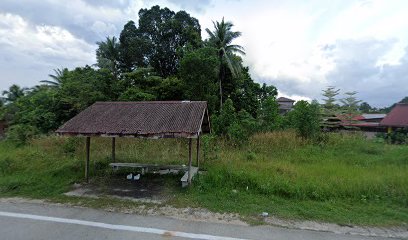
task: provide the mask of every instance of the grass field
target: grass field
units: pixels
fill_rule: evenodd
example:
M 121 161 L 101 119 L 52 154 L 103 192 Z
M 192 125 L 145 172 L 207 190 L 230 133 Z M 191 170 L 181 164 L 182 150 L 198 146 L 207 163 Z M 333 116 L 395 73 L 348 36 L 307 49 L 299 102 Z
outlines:
M 221 212 L 237 212 L 247 217 L 257 216 L 264 211 L 281 218 L 319 220 L 347 224 L 376 225 L 399 225 L 408 223 L 408 145 L 392 145 L 366 140 L 358 135 L 346 135 L 334 134 L 328 135 L 325 144 L 313 144 L 299 138 L 291 131 L 256 134 L 248 144 L 238 149 L 227 144 L 223 141 L 210 138 L 203 138 L 202 166 L 208 172 L 194 181 L 194 185 L 186 190 L 178 190 L 170 203 L 177 206 L 187 204 Z M 43 137 L 32 141 L 30 145 L 17 147 L 7 142 L 0 142 L 0 196 L 22 196 L 38 198 L 62 198 L 61 194 L 69 190 L 74 182 L 83 181 L 84 157 L 84 138 Z M 187 140 L 166 139 L 162 140 L 117 139 L 117 160 L 122 162 L 144 162 L 174 164 L 186 164 L 187 154 Z M 94 138 L 91 145 L 91 175 L 100 177 L 107 176 L 110 153 L 110 139 L 102 138 Z

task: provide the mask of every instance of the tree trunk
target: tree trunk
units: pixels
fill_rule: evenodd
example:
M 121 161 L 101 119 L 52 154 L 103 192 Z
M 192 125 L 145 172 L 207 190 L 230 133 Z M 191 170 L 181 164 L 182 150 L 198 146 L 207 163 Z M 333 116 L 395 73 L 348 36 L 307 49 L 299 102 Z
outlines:
M 223 65 L 221 60 L 220 58 L 221 64 L 220 62 L 219 82 L 219 86 L 220 102 L 220 111 L 221 113 L 223 103 L 222 86 L 222 82 L 224 74 L 224 70 Z

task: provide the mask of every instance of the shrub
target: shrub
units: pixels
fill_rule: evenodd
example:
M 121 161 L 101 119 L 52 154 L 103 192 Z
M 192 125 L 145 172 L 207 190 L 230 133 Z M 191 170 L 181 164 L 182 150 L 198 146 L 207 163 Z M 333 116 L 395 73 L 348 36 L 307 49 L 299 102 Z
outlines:
M 212 120 L 214 132 L 218 135 L 227 137 L 227 139 L 231 141 L 232 145 L 239 146 L 248 141 L 249 137 L 254 133 L 258 131 L 259 126 L 256 120 L 246 111 L 242 110 L 237 113 L 236 112 L 231 99 L 227 99 L 223 106 L 221 111 L 218 116 L 213 116 Z
M 236 116 L 235 109 L 233 105 L 233 103 L 231 99 L 227 99 L 222 107 L 222 108 L 219 115 L 217 116 L 213 116 L 213 129 L 216 135 L 226 135 L 227 133 L 228 128 L 235 123 L 237 119 Z
M 393 131 L 392 132 L 387 134 L 387 138 L 390 143 L 395 144 L 404 144 L 408 143 L 408 129 L 406 128 L 400 128 L 402 129 L 397 129 Z
M 239 122 L 235 122 L 227 128 L 227 135 L 228 139 L 232 141 L 232 143 L 236 146 L 240 146 L 245 143 L 248 139 L 249 138 L 248 133 Z
M 217 141 L 217 139 L 215 135 L 211 134 L 206 134 L 208 135 L 203 135 L 201 138 L 203 154 L 203 159 L 204 161 L 211 160 L 209 161 L 214 160 L 218 158 L 218 154 L 220 147 Z
M 23 145 L 27 143 L 28 141 L 39 133 L 38 129 L 32 126 L 24 124 L 16 124 L 18 125 L 13 125 L 9 127 L 7 132 L 6 135 L 7 140 L 8 140 L 18 145 Z
M 74 154 L 77 148 L 81 141 L 81 139 L 77 137 L 68 137 L 64 143 L 63 142 L 62 148 L 63 152 L 67 154 Z
M 283 121 L 282 117 L 279 113 L 279 105 L 276 100 L 274 96 L 271 96 L 267 98 L 262 102 L 262 106 L 260 110 L 258 118 L 260 123 L 260 128 L 264 131 L 270 131 L 280 129 L 282 126 L 282 121 Z
M 291 127 L 292 125 L 300 137 L 311 139 L 315 138 L 319 135 L 320 131 L 320 122 L 319 107 L 318 103 L 309 103 L 306 101 L 302 100 L 295 103 L 294 110 L 290 112 L 288 117 L 291 121 Z

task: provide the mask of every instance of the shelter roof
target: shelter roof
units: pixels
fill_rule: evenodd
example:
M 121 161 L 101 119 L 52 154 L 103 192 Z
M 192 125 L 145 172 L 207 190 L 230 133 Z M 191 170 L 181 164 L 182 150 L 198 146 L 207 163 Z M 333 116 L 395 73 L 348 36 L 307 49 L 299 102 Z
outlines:
M 203 101 L 151 101 L 147 102 L 97 102 L 92 105 L 71 119 L 59 128 L 56 132 L 62 135 L 108 136 L 125 136 L 142 137 L 165 138 L 179 137 L 192 138 L 196 137 L 202 132 L 210 132 L 210 126 L 207 107 L 207 102 Z

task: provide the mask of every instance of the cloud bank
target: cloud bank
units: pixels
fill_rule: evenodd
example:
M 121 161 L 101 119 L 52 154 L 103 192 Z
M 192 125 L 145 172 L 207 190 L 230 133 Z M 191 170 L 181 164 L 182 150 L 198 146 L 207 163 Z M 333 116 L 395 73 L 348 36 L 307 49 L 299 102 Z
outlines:
M 148 8 L 154 5 L 166 6 L 175 11 L 184 10 L 199 19 L 203 32 L 203 38 L 206 38 L 205 28 L 212 28 L 212 20 L 219 20 L 223 17 L 235 23 L 235 29 L 243 32 L 242 37 L 235 42 L 245 47 L 247 54 L 244 58 L 245 63 L 250 67 L 253 78 L 260 83 L 264 82 L 277 86 L 281 95 L 302 99 L 320 99 L 321 90 L 330 85 L 335 85 L 344 92 L 354 90 L 359 92 L 358 97 L 376 106 L 387 106 L 401 99 L 408 94 L 408 36 L 405 31 L 408 27 L 407 2 L 403 0 L 383 1 L 361 1 L 341 0 L 333 1 L 313 0 L 306 3 L 302 1 L 256 1 L 242 0 L 204 1 L 167 0 L 152 1 L 134 0 L 102 1 L 86 0 L 59 1 L 55 0 L 33 1 L 1 0 L 0 7 L 0 89 L 5 89 L 15 83 L 25 86 L 33 86 L 43 79 L 55 68 L 90 65 L 95 63 L 96 42 L 102 40 L 107 36 L 118 36 L 125 23 L 129 20 L 138 21 L 137 14 L 140 8 Z

